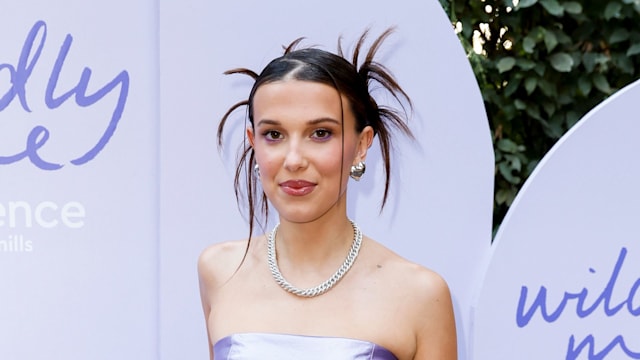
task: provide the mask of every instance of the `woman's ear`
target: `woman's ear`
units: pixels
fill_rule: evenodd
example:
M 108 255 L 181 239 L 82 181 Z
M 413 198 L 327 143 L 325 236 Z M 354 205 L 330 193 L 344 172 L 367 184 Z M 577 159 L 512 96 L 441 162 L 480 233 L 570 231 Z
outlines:
M 356 154 L 356 162 L 365 161 L 367 154 L 368 150 L 372 144 L 374 135 L 374 132 L 371 126 L 367 126 L 359 133 L 359 141 Z
M 246 131 L 246 135 L 248 139 L 251 146 L 252 147 L 254 147 L 255 135 L 252 127 L 247 127 Z

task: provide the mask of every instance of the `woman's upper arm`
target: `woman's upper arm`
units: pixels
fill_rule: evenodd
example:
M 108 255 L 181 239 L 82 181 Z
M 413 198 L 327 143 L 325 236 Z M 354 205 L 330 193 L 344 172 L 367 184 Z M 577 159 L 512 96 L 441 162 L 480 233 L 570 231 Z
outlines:
M 216 294 L 223 285 L 233 276 L 242 260 L 246 246 L 246 242 L 236 241 L 230 241 L 212 245 L 203 250 L 198 258 L 197 267 L 201 301 L 205 320 L 205 326 L 207 331 L 210 359 L 213 360 L 213 344 L 211 340 L 210 318 L 212 309 L 215 303 Z
M 416 338 L 416 351 L 414 359 L 419 360 L 435 359 L 440 360 L 457 360 L 457 340 L 455 320 L 450 291 L 448 286 L 444 279 L 435 273 L 422 275 L 422 289 L 418 290 L 420 301 L 420 308 L 416 311 L 420 314 L 415 318 L 420 319 L 417 325 Z
M 215 262 L 214 256 L 215 250 L 209 247 L 200 254 L 197 265 L 199 285 L 200 295 L 204 315 L 210 360 L 213 360 L 213 351 L 208 324 L 208 320 L 211 309 L 211 301 L 210 293 L 214 285 L 215 279 L 214 271 L 212 268 L 212 262 Z

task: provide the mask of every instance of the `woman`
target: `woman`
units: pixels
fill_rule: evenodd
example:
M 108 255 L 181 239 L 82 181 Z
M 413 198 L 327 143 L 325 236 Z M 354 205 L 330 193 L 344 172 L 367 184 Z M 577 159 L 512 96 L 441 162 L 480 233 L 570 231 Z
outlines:
M 436 273 L 404 259 L 362 233 L 358 226 L 347 217 L 346 198 L 349 176 L 357 180 L 364 174 L 367 151 L 377 135 L 385 165 L 386 179 L 382 207 L 386 200 L 390 176 L 390 128 L 394 127 L 411 136 L 400 112 L 378 106 L 369 93 L 372 82 L 381 85 L 401 104 L 410 100 L 386 69 L 373 59 L 383 40 L 392 32 L 390 28 L 373 42 L 361 66 L 357 65 L 368 32 L 358 40 L 351 63 L 339 51 L 337 55 L 316 48 L 296 49 L 299 39 L 287 48 L 284 55 L 274 59 L 259 75 L 245 68 L 226 72 L 249 74 L 256 80 L 248 99 L 233 106 L 223 118 L 218 133 L 220 145 L 226 120 L 235 109 L 247 105 L 249 124 L 245 134 L 248 142 L 236 172 L 236 195 L 243 192 L 240 179 L 245 175 L 249 212 L 250 240 L 226 242 L 208 247 L 200 256 L 198 268 L 211 357 L 217 360 L 236 359 L 456 359 L 456 332 L 450 294 L 445 281 Z M 256 207 L 261 207 L 266 218 L 270 204 L 278 212 L 279 224 L 266 235 L 252 237 Z

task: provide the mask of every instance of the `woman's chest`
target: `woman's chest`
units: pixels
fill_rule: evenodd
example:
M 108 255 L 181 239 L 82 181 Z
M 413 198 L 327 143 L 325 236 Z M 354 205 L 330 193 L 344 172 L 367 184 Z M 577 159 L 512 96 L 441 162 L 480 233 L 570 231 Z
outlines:
M 208 321 L 208 325 L 213 343 L 231 334 L 256 332 L 338 337 L 366 340 L 390 349 L 399 358 L 408 358 L 415 348 L 412 326 L 407 322 L 407 316 L 402 309 L 402 304 L 377 291 L 350 291 L 346 288 L 337 287 L 329 292 L 316 298 L 299 298 L 285 292 L 278 287 L 264 286 L 249 288 L 242 286 L 230 286 L 217 296 Z

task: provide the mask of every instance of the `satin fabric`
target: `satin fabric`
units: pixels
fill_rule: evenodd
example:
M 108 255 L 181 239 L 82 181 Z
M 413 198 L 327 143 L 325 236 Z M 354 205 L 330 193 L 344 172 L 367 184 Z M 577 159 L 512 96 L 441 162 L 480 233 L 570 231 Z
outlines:
M 302 360 L 397 360 L 393 353 L 379 345 L 369 342 L 360 340 L 334 337 L 307 336 L 299 335 L 258 333 L 243 333 L 228 336 L 219 340 L 213 347 L 214 360 L 289 360 Z

